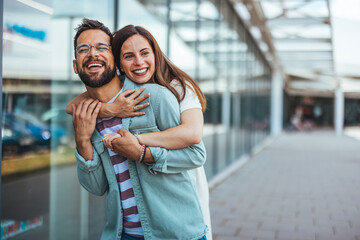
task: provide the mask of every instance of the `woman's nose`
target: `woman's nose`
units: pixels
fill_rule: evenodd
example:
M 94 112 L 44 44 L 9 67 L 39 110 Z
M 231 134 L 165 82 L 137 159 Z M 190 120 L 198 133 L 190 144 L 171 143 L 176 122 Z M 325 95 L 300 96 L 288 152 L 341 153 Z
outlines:
M 142 57 L 141 56 L 137 56 L 135 59 L 135 63 L 136 65 L 140 65 L 144 62 Z

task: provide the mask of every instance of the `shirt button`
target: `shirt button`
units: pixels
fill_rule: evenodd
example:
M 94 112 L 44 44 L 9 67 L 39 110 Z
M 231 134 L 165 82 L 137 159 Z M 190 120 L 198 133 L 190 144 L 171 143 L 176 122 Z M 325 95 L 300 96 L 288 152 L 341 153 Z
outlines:
M 121 232 L 120 233 L 119 231 L 118 236 L 121 236 Z

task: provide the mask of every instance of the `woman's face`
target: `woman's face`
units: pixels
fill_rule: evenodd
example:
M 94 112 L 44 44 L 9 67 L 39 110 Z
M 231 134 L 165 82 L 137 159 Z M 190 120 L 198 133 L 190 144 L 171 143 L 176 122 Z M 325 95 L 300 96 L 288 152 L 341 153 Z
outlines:
M 125 73 L 128 78 L 137 83 L 145 83 L 149 81 L 153 75 L 155 71 L 155 56 L 153 51 L 147 39 L 140 35 L 133 35 L 124 42 L 121 48 L 120 56 L 120 60 L 121 70 Z

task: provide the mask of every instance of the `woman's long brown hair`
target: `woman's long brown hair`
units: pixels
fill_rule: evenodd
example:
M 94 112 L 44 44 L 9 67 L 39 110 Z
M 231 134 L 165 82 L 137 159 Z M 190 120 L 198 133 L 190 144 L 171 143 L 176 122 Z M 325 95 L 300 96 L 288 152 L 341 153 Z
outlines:
M 128 25 L 115 32 L 114 31 L 112 42 L 112 49 L 115 60 L 116 65 L 120 71 L 120 54 L 121 48 L 125 41 L 130 37 L 137 34 L 142 36 L 147 39 L 154 53 L 155 57 L 155 71 L 149 82 L 156 83 L 166 87 L 175 95 L 179 103 L 184 99 L 186 91 L 187 82 L 189 82 L 194 90 L 200 102 L 203 112 L 205 111 L 206 107 L 206 99 L 203 93 L 198 85 L 195 80 L 183 71 L 174 65 L 165 55 L 161 50 L 157 42 L 150 32 L 143 27 L 131 25 Z M 179 94 L 170 84 L 170 82 L 175 79 L 180 82 L 184 94 L 181 97 Z M 123 75 L 126 73 L 119 71 Z

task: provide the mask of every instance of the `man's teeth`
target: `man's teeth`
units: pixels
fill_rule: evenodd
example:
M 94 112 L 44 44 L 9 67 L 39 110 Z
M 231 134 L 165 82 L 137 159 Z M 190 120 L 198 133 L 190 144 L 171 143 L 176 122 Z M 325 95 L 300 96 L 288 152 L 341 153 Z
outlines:
M 100 67 L 103 65 L 95 63 L 94 64 L 90 64 L 88 65 L 89 69 L 91 67 Z
M 140 74 L 145 72 L 148 70 L 146 68 L 141 70 L 137 70 L 133 71 L 137 74 Z

